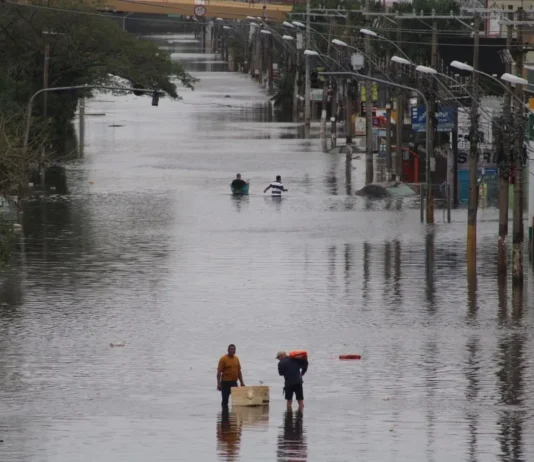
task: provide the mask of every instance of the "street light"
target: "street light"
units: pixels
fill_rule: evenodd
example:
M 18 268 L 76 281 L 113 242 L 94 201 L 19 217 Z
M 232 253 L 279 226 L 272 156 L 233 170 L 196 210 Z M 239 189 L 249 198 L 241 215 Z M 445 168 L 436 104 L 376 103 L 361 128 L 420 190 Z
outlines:
M 272 34 L 271 31 L 263 29 L 260 32 L 260 33 L 268 35 L 271 35 Z
M 283 26 L 294 29 L 295 27 L 296 26 L 292 24 L 287 21 L 284 21 L 282 24 Z
M 437 70 L 434 69 L 430 67 L 421 65 L 419 65 L 415 67 L 415 71 L 433 75 L 438 74 Z
M 225 30 L 230 30 L 233 29 L 229 26 L 224 25 L 223 28 Z
M 218 17 L 217 19 L 216 17 L 216 21 L 223 21 L 223 18 Z
M 319 53 L 317 51 L 311 50 L 304 50 L 303 54 L 307 56 L 319 56 Z
M 247 16 L 247 19 L 251 21 L 253 21 L 257 18 L 251 16 Z
M 458 69 L 470 72 L 474 72 L 475 71 L 474 67 L 469 65 L 465 63 L 460 62 L 455 60 L 450 63 L 450 66 Z
M 525 85 L 529 85 L 529 81 L 528 80 L 514 75 L 509 73 L 505 73 L 501 76 L 501 80 L 514 84 Z
M 391 61 L 396 63 L 399 64 L 407 65 L 411 65 L 413 64 L 410 60 L 394 55 L 391 59 Z
M 295 40 L 294 37 L 293 37 L 289 35 L 283 35 L 282 38 L 283 40 L 290 41 Z
M 296 21 L 292 21 L 292 23 L 293 25 L 301 28 L 305 28 L 306 27 L 303 23 Z
M 365 28 L 361 28 L 363 29 L 360 29 L 360 33 L 366 35 L 373 37 L 378 37 L 378 34 L 375 32 L 371 30 Z
M 348 44 L 345 42 L 338 39 L 334 39 L 330 42 L 332 42 L 332 44 L 345 47 L 348 47 Z

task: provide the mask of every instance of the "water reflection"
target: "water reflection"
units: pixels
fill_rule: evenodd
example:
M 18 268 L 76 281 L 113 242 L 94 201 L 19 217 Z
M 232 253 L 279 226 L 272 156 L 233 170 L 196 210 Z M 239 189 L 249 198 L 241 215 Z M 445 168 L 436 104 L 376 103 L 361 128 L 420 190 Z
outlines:
M 242 431 L 242 425 L 235 412 L 230 412 L 228 407 L 223 407 L 218 416 L 217 427 L 217 451 L 220 461 L 235 461 L 239 460 L 239 454 Z
M 478 312 L 477 289 L 477 279 L 476 275 L 468 278 L 467 291 L 467 302 L 468 312 L 467 314 L 469 322 L 473 321 L 476 317 Z
M 363 264 L 363 286 L 362 290 L 363 306 L 366 307 L 370 299 L 369 287 L 370 277 L 371 255 L 371 246 L 369 242 L 364 242 L 363 247 L 363 256 L 362 260 Z
M 426 290 L 426 300 L 428 304 L 428 309 L 430 314 L 434 314 L 436 310 L 435 297 L 435 291 L 436 291 L 434 278 L 435 266 L 434 258 L 435 256 L 435 235 L 434 231 L 431 231 L 426 234 L 425 243 L 425 268 Z
M 233 204 L 237 212 L 241 212 L 243 208 L 244 206 L 244 208 L 248 207 L 249 203 L 249 199 L 248 196 L 231 195 L 231 199 Z
M 477 336 L 473 336 L 468 341 L 466 346 L 467 354 L 466 369 L 467 387 L 465 395 L 468 403 L 475 403 L 479 397 L 480 385 L 480 357 L 479 353 L 480 343 Z M 475 409 L 468 408 L 466 415 L 466 419 L 468 423 L 468 460 L 473 462 L 477 461 L 477 439 L 479 423 L 479 412 Z
M 506 407 L 499 411 L 497 422 L 499 428 L 500 460 L 508 462 L 526 460 L 523 456 L 523 427 L 528 417 L 523 409 L 519 407 L 524 402 L 524 371 L 526 367 L 525 354 L 525 334 L 517 329 L 521 327 L 523 311 L 523 290 L 514 288 L 512 295 L 512 315 L 509 321 L 517 330 L 504 332 L 498 344 L 498 359 L 499 369 L 497 373 L 499 397 L 500 404 Z
M 277 456 L 277 461 L 281 462 L 286 461 L 307 461 L 307 444 L 305 436 L 305 431 L 303 423 L 303 414 L 299 412 L 294 413 L 285 411 L 283 423 L 278 439 Z
M 436 421 L 436 410 L 434 404 L 436 399 L 438 384 L 438 368 L 439 364 L 437 360 L 438 354 L 438 346 L 436 341 L 432 340 L 425 345 L 425 351 L 426 353 L 424 369 L 426 374 L 425 383 L 427 409 L 426 416 L 426 433 L 427 437 L 426 452 L 426 460 L 429 462 L 434 461 Z
M 394 240 L 394 280 L 393 289 L 394 295 L 393 306 L 399 306 L 402 302 L 401 279 L 401 244 L 399 240 Z
M 235 415 L 239 422 L 239 424 L 243 429 L 257 431 L 268 431 L 269 417 L 269 406 L 236 406 L 232 408 L 233 415 Z

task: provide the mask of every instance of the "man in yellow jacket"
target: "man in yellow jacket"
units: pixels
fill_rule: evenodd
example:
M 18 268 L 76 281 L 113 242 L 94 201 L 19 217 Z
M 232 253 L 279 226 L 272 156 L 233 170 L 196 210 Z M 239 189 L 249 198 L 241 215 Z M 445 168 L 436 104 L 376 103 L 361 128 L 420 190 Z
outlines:
M 245 386 L 242 375 L 240 362 L 238 357 L 235 355 L 236 351 L 236 347 L 233 343 L 228 346 L 228 353 L 222 356 L 219 361 L 217 369 L 217 390 L 221 391 L 222 397 L 222 406 L 227 408 L 232 386 L 233 387 L 237 387 L 237 381 L 239 380 L 241 386 Z

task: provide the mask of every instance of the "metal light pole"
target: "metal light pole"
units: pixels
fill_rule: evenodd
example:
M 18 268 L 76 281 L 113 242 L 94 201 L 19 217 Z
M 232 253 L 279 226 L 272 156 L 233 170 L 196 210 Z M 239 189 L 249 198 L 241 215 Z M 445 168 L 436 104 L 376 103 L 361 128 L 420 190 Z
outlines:
M 62 91 L 82 89 L 106 89 L 111 90 L 136 92 L 151 93 L 155 92 L 155 91 L 167 93 L 162 90 L 154 90 L 124 87 L 95 85 L 81 85 L 77 86 L 55 87 L 41 89 L 35 92 L 31 97 L 28 103 L 27 110 L 27 115 L 24 138 L 24 143 L 23 147 L 26 152 L 28 146 L 30 129 L 31 125 L 33 104 L 36 97 L 43 93 L 48 92 Z

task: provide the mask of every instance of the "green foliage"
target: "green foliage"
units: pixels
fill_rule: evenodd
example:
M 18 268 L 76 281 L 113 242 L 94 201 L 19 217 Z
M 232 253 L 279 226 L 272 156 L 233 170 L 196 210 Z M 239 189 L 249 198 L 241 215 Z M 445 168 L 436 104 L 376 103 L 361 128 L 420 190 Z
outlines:
M 9 219 L 2 213 L 0 213 L 0 266 L 3 266 L 9 262 L 12 252 L 14 246 L 16 242 L 16 237 L 13 228 L 14 221 Z
M 276 110 L 286 113 L 292 113 L 293 104 L 294 84 L 295 74 L 292 72 L 286 72 L 281 78 L 278 85 L 278 92 L 273 98 L 274 105 Z

